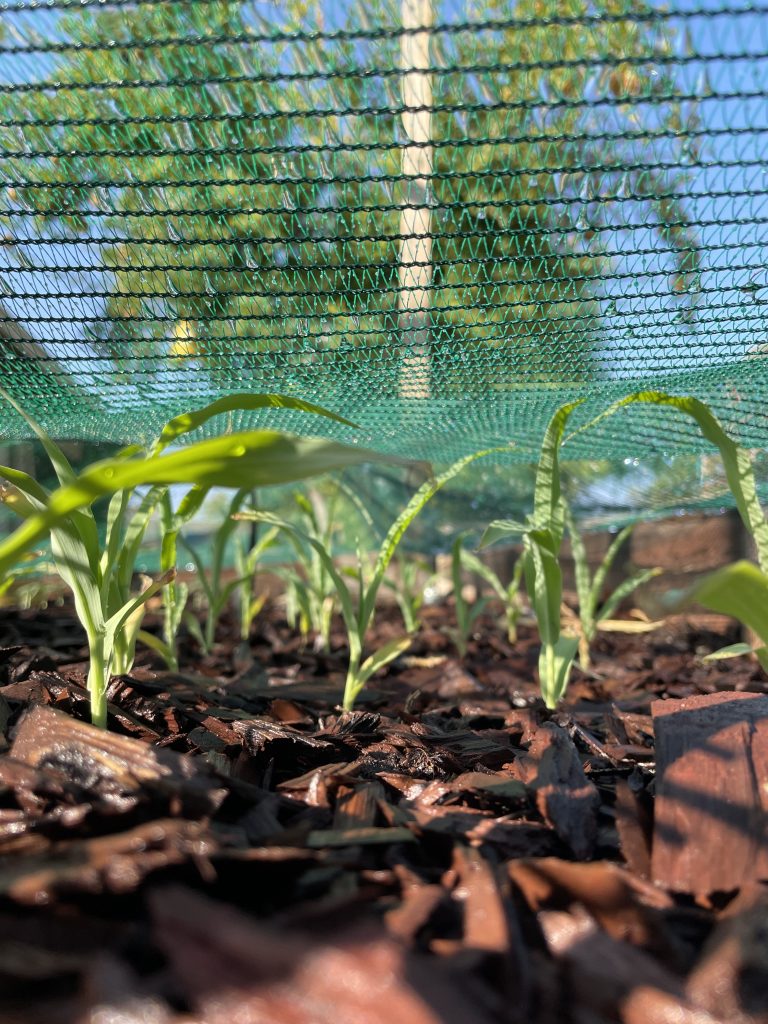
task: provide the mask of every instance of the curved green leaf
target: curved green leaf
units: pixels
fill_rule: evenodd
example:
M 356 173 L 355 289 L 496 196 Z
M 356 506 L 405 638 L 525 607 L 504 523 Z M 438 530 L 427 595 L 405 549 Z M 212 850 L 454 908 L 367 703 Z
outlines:
M 215 416 L 230 412 L 249 411 L 266 408 L 289 409 L 321 415 L 351 427 L 356 425 L 337 414 L 324 408 L 301 399 L 279 394 L 259 394 L 240 393 L 220 398 L 199 410 L 174 417 L 163 428 L 151 451 L 152 455 L 158 454 L 180 437 L 198 428 Z
M 73 469 L 63 452 L 47 433 L 28 412 L 24 410 L 4 388 L 0 385 L 0 394 L 16 411 L 26 422 L 40 441 L 53 467 L 60 484 L 66 484 L 74 478 L 75 474 Z
M 610 545 L 594 575 L 592 586 L 593 609 L 597 607 L 609 573 L 619 551 L 634 529 L 634 523 L 621 530 L 616 536 Z M 643 573 L 632 578 L 638 580 L 628 587 L 629 581 L 622 584 L 606 603 L 605 608 L 619 594 L 618 598 L 613 605 L 611 611 L 615 610 L 621 600 L 635 589 L 654 575 L 658 575 L 659 570 L 653 569 L 647 571 L 651 574 L 642 579 Z M 608 617 L 611 613 L 603 614 L 601 609 L 601 617 Z
M 49 494 L 32 476 L 20 470 L 10 467 L 0 466 L 0 476 L 12 484 L 22 492 L 33 497 L 38 501 L 44 504 L 48 501 Z
M 768 644 L 768 577 L 754 564 L 745 560 L 741 560 L 712 573 L 691 590 L 689 597 L 712 611 L 734 617 L 753 631 L 764 644 Z
M 662 392 L 649 390 L 637 393 L 613 403 L 598 419 L 611 415 L 620 408 L 639 403 L 670 407 L 693 418 L 705 438 L 719 450 L 728 483 L 740 514 L 755 541 L 759 563 L 764 573 L 768 573 L 768 523 L 759 501 L 751 458 L 749 452 L 730 438 L 719 421 L 706 404 L 696 398 L 675 396 Z
M 107 459 L 88 468 L 69 484 L 59 488 L 50 495 L 47 509 L 29 518 L 9 537 L 0 544 L 0 575 L 13 565 L 20 555 L 63 519 L 97 499 L 119 490 L 143 485 L 185 483 L 207 487 L 250 488 L 288 482 L 369 461 L 393 461 L 391 457 L 330 441 L 303 438 L 264 430 L 247 432 L 199 442 L 169 454 L 129 460 Z
M 372 675 L 409 649 L 413 641 L 409 636 L 390 641 L 383 645 L 365 660 L 359 669 L 358 678 L 361 689 Z
M 460 551 L 460 559 L 465 568 L 479 576 L 486 582 L 501 600 L 506 602 L 508 595 L 507 589 L 502 584 L 500 579 L 490 566 L 481 561 L 474 553 L 462 547 Z
M 550 709 L 554 709 L 566 690 L 570 674 L 572 664 L 578 649 L 578 638 L 566 636 L 560 636 L 555 644 L 544 644 L 539 660 L 539 674 L 542 693 L 546 706 Z
M 534 502 L 533 519 L 535 526 L 542 526 L 557 531 L 558 527 L 562 536 L 562 515 L 559 458 L 559 453 L 568 421 L 574 410 L 583 403 L 584 398 L 564 405 L 555 412 L 547 427 L 539 456 L 534 491 Z
M 270 513 L 255 511 L 251 512 L 245 511 L 237 515 L 237 520 L 262 522 L 278 528 L 290 536 L 310 546 L 315 550 L 332 580 L 340 603 L 341 609 L 351 646 L 357 641 L 361 648 L 364 632 L 361 628 L 355 610 L 350 591 L 336 567 L 330 554 L 320 541 L 306 532 Z
M 416 491 L 408 503 L 394 521 L 383 540 L 361 608 L 361 617 L 364 632 L 370 621 L 379 587 L 389 564 L 405 532 L 416 517 L 436 492 L 468 465 L 477 459 L 502 450 L 497 448 L 483 450 L 457 460 L 439 475 L 428 480 Z
M 151 582 L 147 588 L 127 602 L 122 608 L 108 619 L 105 624 L 105 636 L 108 643 L 113 643 L 115 635 L 128 619 L 137 611 L 142 608 L 151 597 L 175 578 L 175 570 L 170 570 L 157 579 Z
M 520 537 L 529 529 L 528 524 L 522 522 L 510 520 L 494 520 L 486 527 L 480 540 L 479 547 L 481 550 L 493 544 L 500 539 L 511 536 Z
M 662 573 L 661 568 L 651 568 L 644 570 L 640 570 L 624 581 L 617 587 L 600 608 L 596 618 L 597 622 L 601 622 L 612 617 L 622 602 L 634 591 Z

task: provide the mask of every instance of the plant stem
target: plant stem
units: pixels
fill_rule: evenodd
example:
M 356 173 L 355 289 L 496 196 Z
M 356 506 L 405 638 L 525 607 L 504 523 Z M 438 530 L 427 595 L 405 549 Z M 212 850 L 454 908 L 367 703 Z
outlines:
M 590 644 L 588 638 L 582 633 L 579 637 L 579 665 L 584 670 L 588 672 L 591 668 Z
M 87 684 L 90 697 L 91 721 L 94 726 L 105 729 L 107 724 L 107 702 L 106 698 L 107 678 L 105 659 L 105 645 L 103 636 L 89 637 L 89 670 Z
M 357 666 L 350 665 L 346 678 L 343 699 L 343 709 L 346 711 L 352 711 L 357 697 L 362 689 L 358 679 Z
M 548 709 L 552 710 L 556 708 L 557 702 L 553 696 L 554 686 L 554 651 L 553 647 L 550 643 L 544 642 L 540 651 L 539 662 L 540 687 L 545 704 Z
M 213 606 L 209 605 L 207 618 L 206 618 L 204 634 L 203 633 L 205 653 L 210 654 L 214 645 L 217 620 L 216 613 Z
M 517 610 L 509 606 L 506 613 L 507 636 L 509 644 L 513 645 L 517 643 L 518 633 L 517 628 L 518 614 Z

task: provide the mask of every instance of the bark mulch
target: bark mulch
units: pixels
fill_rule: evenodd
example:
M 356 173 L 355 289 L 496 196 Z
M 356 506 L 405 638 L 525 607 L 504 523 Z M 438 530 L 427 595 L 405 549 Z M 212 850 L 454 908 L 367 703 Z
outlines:
M 369 688 L 352 714 L 339 711 L 344 651 L 321 656 L 304 647 L 276 617 L 259 626 L 250 647 L 224 639 L 211 658 L 201 657 L 189 640 L 181 672 L 171 675 L 143 654 L 132 676 L 112 681 L 108 734 L 88 726 L 82 639 L 65 608 L 43 612 L 0 612 L 0 1022 L 7 1024 L 747 1024 L 768 1021 L 768 688 L 758 669 L 744 661 L 702 663 L 701 655 L 731 640 L 726 621 L 715 617 L 676 618 L 648 637 L 601 637 L 592 676 L 577 673 L 561 710 L 546 712 L 535 686 L 536 637 L 527 627 L 512 648 L 488 618 L 463 663 L 456 659 L 446 634 L 451 612 L 434 607 L 410 652 Z M 394 617 L 383 616 L 377 643 L 401 631 Z

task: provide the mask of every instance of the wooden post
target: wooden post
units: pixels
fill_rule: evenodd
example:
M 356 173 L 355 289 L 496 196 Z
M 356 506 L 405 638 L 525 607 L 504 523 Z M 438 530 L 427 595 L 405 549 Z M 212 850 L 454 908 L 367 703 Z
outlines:
M 401 372 L 400 395 L 407 398 L 428 398 L 430 393 L 429 324 L 430 290 L 432 278 L 431 214 L 429 192 L 433 163 L 433 148 L 431 141 L 432 80 L 430 73 L 430 31 L 434 23 L 433 0 L 401 0 L 401 14 L 403 33 L 401 37 L 402 99 L 405 109 L 402 114 L 403 129 L 408 140 L 403 146 L 401 166 L 404 179 L 404 205 L 400 215 L 399 291 L 398 295 L 399 329 L 406 351 Z

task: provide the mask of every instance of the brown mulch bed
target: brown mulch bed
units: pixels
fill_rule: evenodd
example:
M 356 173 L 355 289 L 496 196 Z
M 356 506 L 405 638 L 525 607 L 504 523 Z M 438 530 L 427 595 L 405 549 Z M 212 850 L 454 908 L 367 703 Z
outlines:
M 181 672 L 169 675 L 143 653 L 132 676 L 115 680 L 110 689 L 110 733 L 87 726 L 82 640 L 66 608 L 41 612 L 0 611 L 0 1021 L 9 1024 L 602 1024 L 744 1024 L 768 1021 L 768 887 L 764 883 L 768 762 L 766 684 L 758 669 L 743 661 L 703 664 L 699 656 L 730 641 L 727 623 L 715 617 L 677 618 L 647 637 L 604 636 L 597 643 L 593 676 L 576 673 L 567 700 L 555 714 L 543 709 L 534 680 L 537 638 L 529 628 L 511 648 L 489 618 L 461 664 L 445 634 L 451 611 L 433 607 L 410 652 L 367 690 L 353 714 L 339 711 L 344 651 L 321 657 L 303 646 L 276 616 L 257 627 L 250 647 L 224 640 L 211 658 L 200 658 L 190 640 Z M 393 613 L 379 625 L 379 642 L 401 631 Z M 744 783 L 744 807 L 729 797 Z M 660 714 L 661 699 L 683 702 Z

